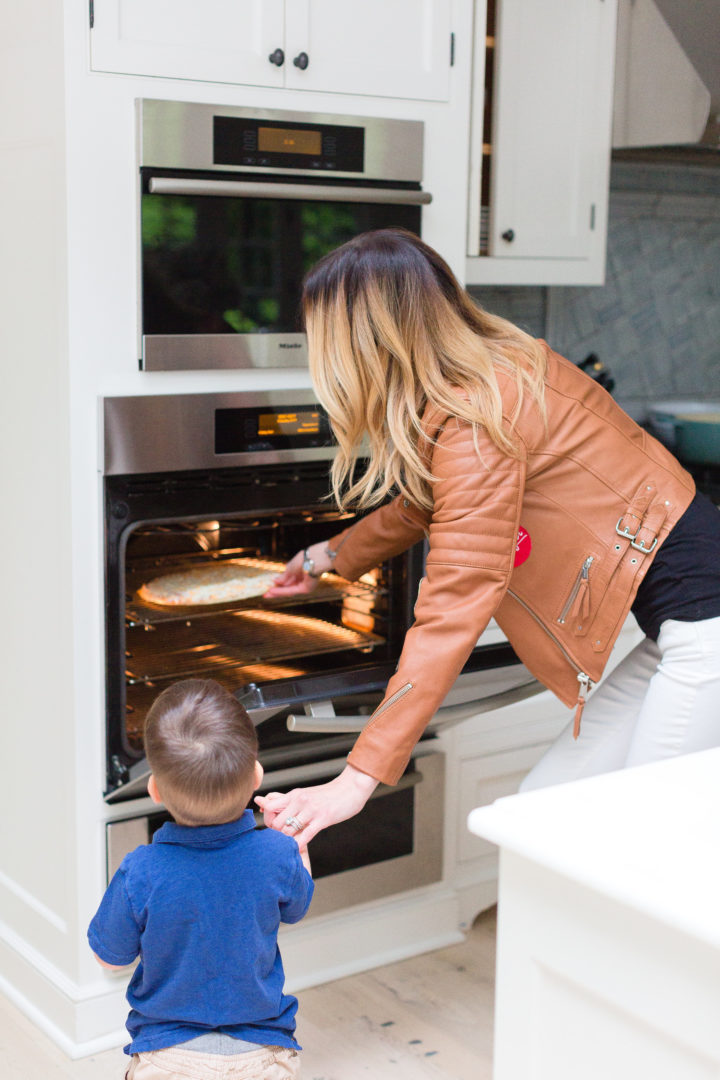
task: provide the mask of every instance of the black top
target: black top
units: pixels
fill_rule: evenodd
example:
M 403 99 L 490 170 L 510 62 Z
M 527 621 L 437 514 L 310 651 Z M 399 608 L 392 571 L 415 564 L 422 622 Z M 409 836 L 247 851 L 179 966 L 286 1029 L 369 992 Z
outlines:
M 651 639 L 657 640 L 662 622 L 668 619 L 686 622 L 694 622 L 720 616 L 720 511 L 704 494 L 697 493 L 687 510 L 678 521 L 660 548 L 639 588 L 631 609 L 642 631 Z

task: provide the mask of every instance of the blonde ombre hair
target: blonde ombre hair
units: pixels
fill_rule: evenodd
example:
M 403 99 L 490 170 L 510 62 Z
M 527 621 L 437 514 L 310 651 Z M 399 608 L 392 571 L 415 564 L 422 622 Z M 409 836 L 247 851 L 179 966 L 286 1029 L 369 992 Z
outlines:
M 377 505 L 394 489 L 421 507 L 432 508 L 432 475 L 421 445 L 425 442 L 422 419 L 427 406 L 435 405 L 472 425 L 477 447 L 481 427 L 503 453 L 513 457 L 520 453 L 512 431 L 525 394 L 529 392 L 544 418 L 545 353 L 535 340 L 508 321 L 485 312 L 470 300 L 442 258 L 415 235 L 402 229 L 384 229 L 362 234 L 328 254 L 311 269 L 304 282 L 303 311 L 308 338 L 310 371 L 319 400 L 327 410 L 339 448 L 331 470 L 332 491 L 339 505 L 365 508 Z M 511 421 L 504 419 L 496 372 L 499 367 L 511 372 L 517 382 L 518 404 Z M 364 438 L 368 443 L 367 466 L 361 477 L 354 477 L 355 462 Z

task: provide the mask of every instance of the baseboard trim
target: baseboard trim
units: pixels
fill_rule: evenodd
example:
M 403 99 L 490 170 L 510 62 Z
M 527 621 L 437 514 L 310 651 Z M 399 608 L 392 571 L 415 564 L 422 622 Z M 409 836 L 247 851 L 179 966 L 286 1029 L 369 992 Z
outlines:
M 457 895 L 454 890 L 431 888 L 418 894 L 368 904 L 292 927 L 281 935 L 280 945 L 290 993 L 295 992 L 460 942 L 465 938 L 459 928 Z M 329 965 L 324 958 L 329 956 L 334 959 Z

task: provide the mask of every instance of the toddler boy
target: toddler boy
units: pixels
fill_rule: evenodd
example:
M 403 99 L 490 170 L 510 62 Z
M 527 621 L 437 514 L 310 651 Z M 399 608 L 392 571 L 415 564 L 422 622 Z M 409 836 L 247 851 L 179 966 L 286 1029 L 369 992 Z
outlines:
M 306 852 L 302 856 L 294 839 L 271 829 L 258 830 L 247 802 L 262 780 L 255 730 L 243 706 L 214 680 L 186 680 L 171 685 L 155 701 L 146 719 L 145 750 L 152 773 L 147 787 L 152 800 L 164 803 L 176 821 L 162 825 L 151 841 L 126 856 L 110 884 L 88 931 L 89 942 L 101 965 L 120 968 L 141 957 L 126 991 L 131 1010 L 126 1024 L 132 1040 L 124 1050 L 133 1057 L 125 1080 L 170 1080 L 175 1077 L 275 1080 L 299 1075 L 298 1045 L 294 1037 L 297 999 L 283 992 L 284 975 L 277 940 L 280 922 L 295 923 L 306 913 L 314 890 Z

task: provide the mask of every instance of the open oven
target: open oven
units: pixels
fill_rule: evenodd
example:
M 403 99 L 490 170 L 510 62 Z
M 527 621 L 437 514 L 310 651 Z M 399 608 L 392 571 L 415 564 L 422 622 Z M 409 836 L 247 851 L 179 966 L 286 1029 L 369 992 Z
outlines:
M 295 551 L 337 533 L 353 519 L 328 500 L 328 472 L 333 453 L 327 419 L 309 391 L 296 391 L 109 398 L 104 400 L 106 585 L 107 751 L 106 801 L 127 803 L 145 795 L 148 770 L 143 751 L 143 720 L 154 697 L 173 680 L 190 677 L 214 677 L 240 698 L 257 726 L 267 789 L 321 782 L 339 773 L 355 737 L 381 699 L 398 660 L 423 572 L 423 544 L 375 568 L 355 584 L 329 573 L 310 596 L 187 607 L 162 607 L 143 599 L 143 584 L 166 573 L 231 560 L 279 572 Z M 380 787 L 364 812 L 361 830 L 350 821 L 325 832 L 335 838 L 323 855 L 323 833 L 312 844 L 320 875 L 339 876 L 356 900 L 393 872 L 391 864 L 401 860 L 404 887 L 440 877 L 443 769 L 434 734 L 440 726 L 532 694 L 539 688 L 505 641 L 487 645 L 480 642 L 427 732 L 397 788 Z M 153 814 L 109 825 L 111 865 L 130 846 L 148 837 L 163 815 Z M 370 885 L 352 884 L 343 860 L 361 858 L 348 839 L 353 836 L 373 870 Z M 395 800 L 396 813 L 388 814 L 383 799 Z

